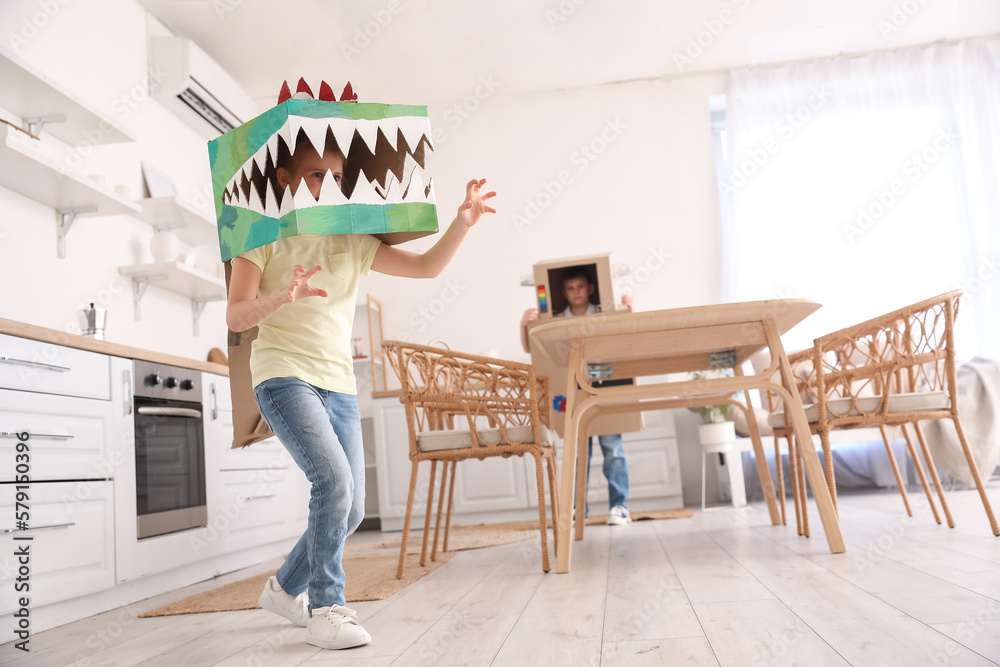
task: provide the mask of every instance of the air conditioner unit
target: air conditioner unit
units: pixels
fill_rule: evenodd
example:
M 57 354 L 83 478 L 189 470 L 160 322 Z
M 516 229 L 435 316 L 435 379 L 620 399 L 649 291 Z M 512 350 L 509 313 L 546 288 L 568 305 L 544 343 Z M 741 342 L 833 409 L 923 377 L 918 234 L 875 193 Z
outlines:
M 151 43 L 150 75 L 152 82 L 153 97 L 209 139 L 214 139 L 256 116 L 256 104 L 224 69 L 189 39 L 177 37 L 153 37 Z

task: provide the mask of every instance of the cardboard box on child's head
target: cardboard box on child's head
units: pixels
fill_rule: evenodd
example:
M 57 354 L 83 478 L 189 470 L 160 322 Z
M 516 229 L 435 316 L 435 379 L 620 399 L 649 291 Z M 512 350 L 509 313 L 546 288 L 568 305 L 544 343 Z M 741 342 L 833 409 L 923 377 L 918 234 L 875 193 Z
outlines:
M 539 262 L 533 266 L 535 298 L 538 311 L 538 319 L 529 324 L 529 329 L 558 317 L 570 305 L 563 292 L 563 285 L 566 278 L 574 275 L 586 277 L 588 283 L 595 287 L 589 301 L 602 313 L 614 313 L 617 309 L 617 301 L 613 286 L 609 252 L 595 255 L 573 257 Z M 608 435 L 642 430 L 643 421 L 640 413 L 601 415 L 591 423 L 589 429 L 590 435 Z M 552 398 L 566 397 L 568 376 L 566 367 L 553 366 L 546 356 L 537 354 L 532 350 L 532 362 L 538 374 L 549 376 Z M 563 436 L 565 414 L 555 407 L 560 401 L 554 400 L 550 414 L 550 423 L 559 436 Z
M 391 244 L 435 233 L 438 228 L 432 177 L 426 172 L 426 157 L 433 151 L 426 106 L 358 103 L 349 83 L 339 102 L 324 81 L 317 99 L 302 79 L 294 97 L 284 85 L 277 106 L 208 143 L 221 254 L 223 262 L 279 239 L 304 234 L 372 234 Z M 279 185 L 278 169 L 310 152 L 326 157 L 331 150 L 346 157 L 342 182 L 338 184 L 328 172 L 317 200 L 306 186 Z
M 208 143 L 221 255 L 226 265 L 226 285 L 229 290 L 232 259 L 250 250 L 296 235 L 370 234 L 391 245 L 437 232 L 438 228 L 433 182 L 427 171 L 427 156 L 433 150 L 426 106 L 358 103 L 349 83 L 338 100 L 324 81 L 316 97 L 301 78 L 294 96 L 284 84 L 275 107 Z M 241 332 L 230 332 L 228 346 L 234 427 L 233 448 L 248 446 L 273 435 L 256 406 L 249 364 L 251 345 L 257 334 L 257 327 Z M 279 168 L 291 171 L 304 154 L 326 159 L 331 153 L 343 157 L 343 178 L 339 184 L 328 171 L 316 198 L 303 180 L 293 188 L 279 183 Z
M 613 286 L 609 253 L 595 255 L 574 257 L 540 262 L 533 266 L 535 298 L 540 321 L 560 315 L 569 305 L 563 293 L 563 284 L 566 274 L 580 272 L 586 275 L 588 281 L 594 288 L 589 301 L 601 312 L 615 312 L 616 302 Z

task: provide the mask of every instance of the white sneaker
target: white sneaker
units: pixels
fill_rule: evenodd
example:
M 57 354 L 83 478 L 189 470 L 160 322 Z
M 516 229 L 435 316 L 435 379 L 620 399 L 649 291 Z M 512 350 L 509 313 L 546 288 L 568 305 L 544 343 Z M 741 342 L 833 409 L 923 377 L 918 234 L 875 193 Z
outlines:
M 275 576 L 270 576 L 258 601 L 260 607 L 279 615 L 300 626 L 305 627 L 309 618 L 308 605 L 308 593 L 303 593 L 297 596 L 292 596 L 286 593 L 279 585 Z
M 611 509 L 606 523 L 609 525 L 624 525 L 632 521 L 628 510 L 625 506 L 618 505 Z
M 356 620 L 357 612 L 344 606 L 334 605 L 333 606 L 314 609 L 307 625 L 306 642 L 325 649 L 343 649 L 371 643 L 371 636 Z

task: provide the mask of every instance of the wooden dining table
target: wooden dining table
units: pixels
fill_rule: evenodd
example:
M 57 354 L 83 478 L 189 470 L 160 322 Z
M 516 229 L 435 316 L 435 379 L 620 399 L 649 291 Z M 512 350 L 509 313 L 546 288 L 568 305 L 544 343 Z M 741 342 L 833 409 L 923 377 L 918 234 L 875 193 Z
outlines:
M 773 391 L 784 399 L 795 437 L 801 443 L 812 443 L 809 425 L 780 336 L 821 307 L 814 301 L 799 299 L 781 299 L 630 313 L 626 312 L 570 318 L 554 317 L 534 325 L 528 332 L 536 374 L 566 379 L 564 440 L 556 538 L 557 573 L 570 571 L 572 542 L 570 533 L 575 491 L 576 506 L 583 507 L 586 488 L 586 457 L 579 453 L 589 437 L 588 427 L 599 415 L 712 405 L 727 403 L 747 409 L 748 401 L 737 401 L 737 393 L 757 389 Z M 842 553 L 846 549 L 827 483 L 814 446 L 801 447 L 806 474 L 831 553 Z M 781 523 L 774 489 L 752 408 L 746 410 L 756 463 L 772 524 Z M 748 376 L 741 368 L 750 357 L 765 348 L 770 349 L 770 367 Z M 599 385 L 602 381 L 644 377 L 659 376 L 650 383 Z M 577 512 L 573 535 L 577 541 L 584 538 L 584 512 Z M 732 369 L 727 373 L 703 373 L 712 369 Z

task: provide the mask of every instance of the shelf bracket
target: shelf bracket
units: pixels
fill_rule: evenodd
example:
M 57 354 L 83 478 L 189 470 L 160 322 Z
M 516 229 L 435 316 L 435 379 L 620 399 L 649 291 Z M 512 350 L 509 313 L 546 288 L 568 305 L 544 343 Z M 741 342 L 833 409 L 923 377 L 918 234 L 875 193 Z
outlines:
M 94 213 L 98 210 L 96 206 L 81 207 L 66 209 L 58 209 L 57 212 L 58 219 L 57 224 L 57 254 L 58 258 L 62 259 L 66 257 L 65 244 L 65 237 L 76 218 L 78 214 Z
M 38 137 L 41 131 L 46 124 L 66 121 L 66 115 L 54 115 L 52 116 L 43 116 L 28 118 L 23 118 L 24 128 L 29 133 Z
M 192 299 L 191 303 L 192 307 L 192 313 L 193 335 L 198 337 L 199 333 L 198 321 L 204 310 L 207 300 L 201 299 Z
M 141 320 L 141 316 L 140 303 L 150 283 L 159 280 L 166 280 L 169 276 L 160 274 L 139 278 L 132 278 L 133 293 L 134 319 L 137 321 Z
M 198 322 L 208 302 L 221 301 L 226 301 L 225 297 L 219 298 L 212 298 L 192 299 L 192 316 L 193 332 L 195 336 L 199 335 L 199 329 Z

